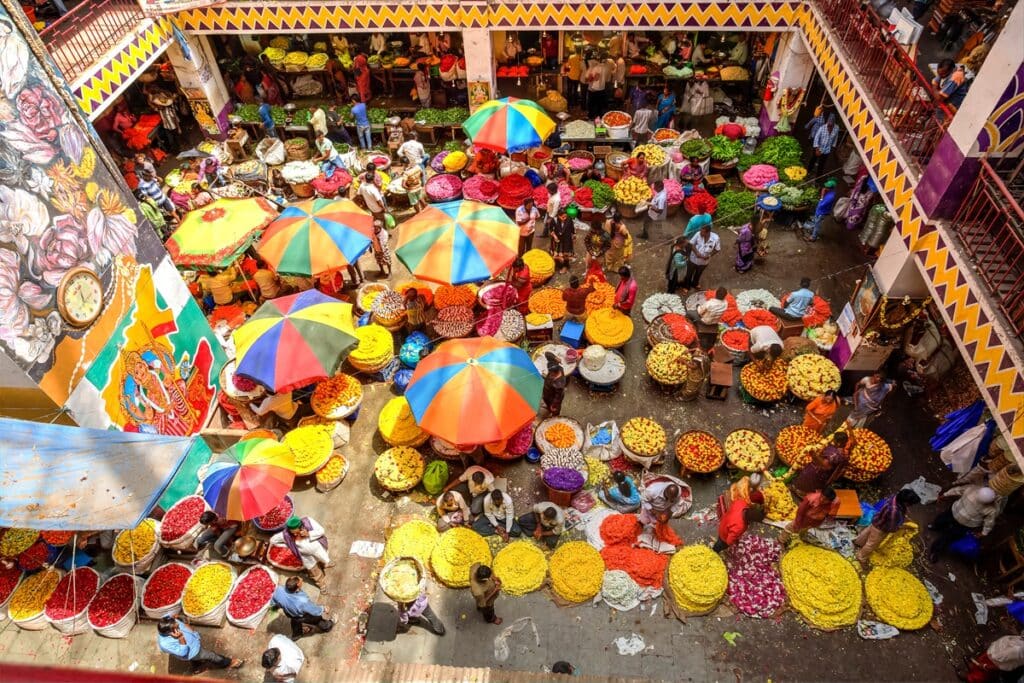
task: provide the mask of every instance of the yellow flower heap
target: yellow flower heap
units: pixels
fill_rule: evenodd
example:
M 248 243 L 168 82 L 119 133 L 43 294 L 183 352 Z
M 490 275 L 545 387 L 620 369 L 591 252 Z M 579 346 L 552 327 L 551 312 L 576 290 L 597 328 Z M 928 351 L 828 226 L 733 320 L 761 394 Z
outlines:
M 316 473 L 316 479 L 318 483 L 325 484 L 334 481 L 340 477 L 346 466 L 346 461 L 344 457 L 335 453 L 328 460 Z
M 632 152 L 632 157 L 636 157 L 642 152 L 645 156 L 645 160 L 650 168 L 657 168 L 665 164 L 668 159 L 665 151 L 661 146 L 654 144 L 644 144 L 636 146 Z
M 647 357 L 646 362 L 647 371 L 652 378 L 663 384 L 679 384 L 686 381 L 689 371 L 688 362 L 690 358 L 689 349 L 683 344 L 676 342 L 662 342 L 655 345 Z
M 375 476 L 382 487 L 388 490 L 398 492 L 406 491 L 416 486 L 422 478 L 425 467 L 422 455 L 415 448 L 401 446 L 388 449 L 377 458 L 374 467 Z
M 117 535 L 112 552 L 113 559 L 120 565 L 129 565 L 146 555 L 156 542 L 155 521 L 151 519 L 144 519 L 135 529 L 122 531 Z
M 601 485 L 608 480 L 611 475 L 611 468 L 599 459 L 586 456 L 585 460 L 588 472 L 585 488 L 592 488 Z
M 850 563 L 836 552 L 801 543 L 783 555 L 780 565 L 783 582 L 792 605 L 812 626 L 824 629 L 833 629 L 854 624 L 859 616 L 862 603 L 861 583 L 856 571 Z
M 38 615 L 42 612 L 47 601 L 53 593 L 61 578 L 61 572 L 51 569 L 29 576 L 23 580 L 12 595 L 8 604 L 8 613 L 10 618 L 15 621 L 23 621 Z
M 282 443 L 291 449 L 295 458 L 294 471 L 301 476 L 311 474 L 321 467 L 333 453 L 333 423 L 327 424 L 308 424 L 292 430 L 283 437 Z
M 781 480 L 774 480 L 767 486 L 763 487 L 761 491 L 765 500 L 765 516 L 770 520 L 776 521 L 792 519 L 795 517 L 797 506 L 790 491 Z
M 790 390 L 798 398 L 809 401 L 829 390 L 838 390 L 841 383 L 839 368 L 829 359 L 817 354 L 800 354 L 791 361 L 786 372 Z
M 604 562 L 599 552 L 584 541 L 572 541 L 559 546 L 549 559 L 549 568 L 552 589 L 562 599 L 568 602 L 577 603 L 592 599 L 601 590 L 605 568 Z
M 10 528 L 3 533 L 0 539 L 0 556 L 12 558 L 17 556 L 32 546 L 39 537 L 39 533 L 36 529 Z
M 548 571 L 548 564 L 543 552 L 530 541 L 514 541 L 500 550 L 495 557 L 492 568 L 495 574 L 502 583 L 502 589 L 505 593 L 516 596 L 521 596 L 539 589 L 543 583 Z
M 522 258 L 526 266 L 530 269 L 531 281 L 534 285 L 542 283 L 554 275 L 555 264 L 552 256 L 546 251 L 539 249 L 531 249 L 524 253 Z
M 348 357 L 349 363 L 358 370 L 369 372 L 374 372 L 385 366 L 394 356 L 394 343 L 391 333 L 381 325 L 371 324 L 356 328 L 355 333 L 359 343 L 351 352 Z
M 625 423 L 620 434 L 623 445 L 635 454 L 646 457 L 652 457 L 662 452 L 667 444 L 667 436 L 664 428 L 652 419 L 644 417 L 634 417 Z
M 673 555 L 668 566 L 668 578 L 674 599 L 679 608 L 692 613 L 706 613 L 715 607 L 724 595 L 728 584 L 728 575 L 726 567 L 722 559 L 708 547 L 703 545 L 690 545 L 683 548 Z
M 781 400 L 785 396 L 787 389 L 787 378 L 786 363 L 776 362 L 766 370 L 762 369 L 758 363 L 750 363 L 744 366 L 740 373 L 740 380 L 744 389 L 756 400 L 769 403 Z
M 603 346 L 607 348 L 615 348 L 623 345 L 631 338 L 634 328 L 633 323 L 629 316 L 611 308 L 602 308 L 591 313 L 588 317 L 585 324 L 585 333 L 587 338 L 591 343 Z
M 183 610 L 186 615 L 197 616 L 207 614 L 221 603 L 225 599 L 231 588 L 234 580 L 234 576 L 229 566 L 223 563 L 216 562 L 202 565 L 195 571 L 186 584 L 182 601 Z
M 821 438 L 819 433 L 800 424 L 785 427 L 778 434 L 775 445 L 777 455 L 782 462 L 794 468 L 799 468 L 810 462 L 810 452 L 806 450 L 809 446 L 814 447 Z
M 363 395 L 363 390 L 359 381 L 351 375 L 340 373 L 317 384 L 311 397 L 310 402 L 311 407 L 316 414 L 322 417 L 330 419 L 337 419 L 348 413 L 354 405 L 360 401 Z
M 415 519 L 401 525 L 392 532 L 385 545 L 383 558 L 386 563 L 396 558 L 405 556 L 414 557 L 426 566 L 429 562 L 431 554 L 439 539 L 439 533 L 434 525 L 425 520 Z
M 407 399 L 403 395 L 391 399 L 385 404 L 378 417 L 378 428 L 382 437 L 390 446 L 418 446 L 424 443 L 430 437 L 417 424 Z
M 472 564 L 479 563 L 490 566 L 492 561 L 491 551 L 486 540 L 473 530 L 462 527 L 456 527 L 445 532 L 441 535 L 431 554 L 430 566 L 439 581 L 452 588 L 461 588 L 469 586 L 469 571 Z
M 899 530 L 886 536 L 869 558 L 870 563 L 872 567 L 906 568 L 913 562 L 914 552 L 911 540 L 917 532 L 917 526 L 913 523 L 907 523 Z
M 605 282 L 595 282 L 593 285 L 593 291 L 587 295 L 585 302 L 585 308 L 588 313 L 604 308 L 609 308 L 613 306 L 615 294 L 615 287 Z
M 635 176 L 631 176 L 616 183 L 613 189 L 613 193 L 616 200 L 625 205 L 633 205 L 650 200 L 652 196 L 652 192 L 650 187 L 644 179 Z
M 914 630 L 922 628 L 930 622 L 933 614 L 933 603 L 926 588 L 920 580 L 905 569 L 899 568 L 879 567 L 872 570 L 865 579 L 865 591 L 868 604 L 880 620 L 901 630 Z

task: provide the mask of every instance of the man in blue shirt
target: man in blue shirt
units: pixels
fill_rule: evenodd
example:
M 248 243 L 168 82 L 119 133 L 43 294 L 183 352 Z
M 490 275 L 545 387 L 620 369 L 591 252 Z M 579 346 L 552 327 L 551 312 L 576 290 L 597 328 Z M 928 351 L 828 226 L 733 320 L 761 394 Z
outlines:
M 818 240 L 822 225 L 825 218 L 831 213 L 837 198 L 837 194 L 835 188 L 837 183 L 835 179 L 830 178 L 823 183 L 823 188 L 821 196 L 815 210 L 815 214 L 812 220 L 812 228 L 811 233 L 806 239 L 813 242 Z
M 812 306 L 815 294 L 810 288 L 811 282 L 810 278 L 805 277 L 800 280 L 800 288 L 790 293 L 786 300 L 786 304 L 785 308 L 777 307 L 770 307 L 770 311 L 782 319 L 792 321 L 800 321 L 805 316 Z
M 310 633 L 315 629 L 322 633 L 330 632 L 334 625 L 334 621 L 325 618 L 329 609 L 315 604 L 302 589 L 303 582 L 301 578 L 294 576 L 288 579 L 284 586 L 278 586 L 273 595 L 273 601 L 291 619 L 292 641 L 296 640 Z
M 812 157 L 807 171 L 812 175 L 820 173 L 823 169 L 827 160 L 837 143 L 839 131 L 834 119 L 830 119 L 815 130 L 811 140 L 814 149 Z
M 258 111 L 261 121 L 268 136 L 277 137 L 276 126 L 271 113 L 271 107 L 267 102 L 263 101 L 259 106 Z
M 366 104 L 361 101 L 354 95 L 351 99 L 352 103 L 351 112 L 356 124 L 357 136 L 361 148 L 366 149 L 372 148 L 371 124 L 369 119 Z
M 237 669 L 243 667 L 244 661 L 239 659 L 232 659 L 202 647 L 199 634 L 189 628 L 175 616 L 168 615 L 163 618 L 158 625 L 158 646 L 160 650 L 178 659 L 189 662 L 194 673 L 198 673 L 210 668 L 222 669 L 226 668 Z

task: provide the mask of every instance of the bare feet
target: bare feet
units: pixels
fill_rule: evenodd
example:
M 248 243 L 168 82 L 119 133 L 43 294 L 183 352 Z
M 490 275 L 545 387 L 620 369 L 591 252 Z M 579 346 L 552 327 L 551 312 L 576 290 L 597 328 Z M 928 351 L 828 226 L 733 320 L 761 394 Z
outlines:
M 500 625 L 503 623 L 503 619 L 499 617 L 495 617 L 493 621 L 491 623 L 494 625 Z

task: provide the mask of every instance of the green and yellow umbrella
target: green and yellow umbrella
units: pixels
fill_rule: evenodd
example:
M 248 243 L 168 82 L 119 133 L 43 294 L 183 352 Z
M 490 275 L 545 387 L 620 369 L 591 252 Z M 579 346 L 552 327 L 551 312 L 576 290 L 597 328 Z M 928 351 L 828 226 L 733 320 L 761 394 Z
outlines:
M 274 271 L 283 274 L 308 277 L 331 271 L 354 263 L 370 246 L 373 233 L 373 217 L 349 199 L 332 200 L 317 198 L 291 205 L 266 229 L 256 248 L 257 252 Z
M 259 232 L 278 216 L 277 207 L 266 199 L 261 197 L 245 199 L 219 199 L 204 207 L 189 212 L 165 245 L 175 264 L 181 266 L 214 268 L 227 266 L 251 245 Z
M 485 102 L 463 123 L 463 128 L 474 145 L 500 152 L 519 152 L 538 147 L 554 132 L 556 125 L 541 106 L 530 100 L 509 97 Z
M 304 386 L 332 376 L 347 353 L 357 343 L 352 320 L 352 306 L 332 298 L 316 290 L 309 290 L 296 294 L 267 301 L 232 335 L 236 349 L 236 375 L 252 380 L 277 393 Z
M 486 280 L 510 265 L 517 255 L 519 228 L 501 208 L 475 201 L 459 200 L 431 205 L 400 226 L 398 244 L 394 253 L 415 277 L 445 284 L 455 285 Z

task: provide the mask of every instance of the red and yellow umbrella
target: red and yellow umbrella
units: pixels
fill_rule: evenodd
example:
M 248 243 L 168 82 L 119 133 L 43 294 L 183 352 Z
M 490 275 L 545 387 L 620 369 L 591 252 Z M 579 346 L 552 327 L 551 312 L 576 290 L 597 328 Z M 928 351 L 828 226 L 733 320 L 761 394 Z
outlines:
M 394 253 L 415 277 L 445 284 L 455 285 L 486 280 L 510 265 L 517 255 L 519 228 L 501 208 L 474 201 L 462 200 L 435 204 L 423 210 L 400 226 L 398 244 Z
M 259 254 L 273 270 L 279 273 L 306 277 L 314 276 L 352 264 L 370 247 L 373 230 L 373 217 L 349 199 L 332 200 L 317 198 L 291 205 L 266 229 L 256 248 Z
M 517 346 L 489 337 L 447 340 L 419 362 L 405 393 L 417 423 L 426 432 L 458 446 L 485 444 L 507 439 L 535 418 L 540 403 L 543 380 L 528 354 Z
M 204 499 L 219 516 L 228 519 L 245 521 L 267 513 L 280 503 L 292 487 L 295 476 L 293 450 L 273 439 L 250 439 L 236 443 L 223 453 L 230 461 L 212 463 L 202 483 Z
M 251 245 L 259 231 L 278 216 L 277 208 L 265 198 L 244 199 L 219 199 L 203 208 L 190 211 L 168 240 L 165 245 L 174 263 L 180 266 L 225 267 Z

